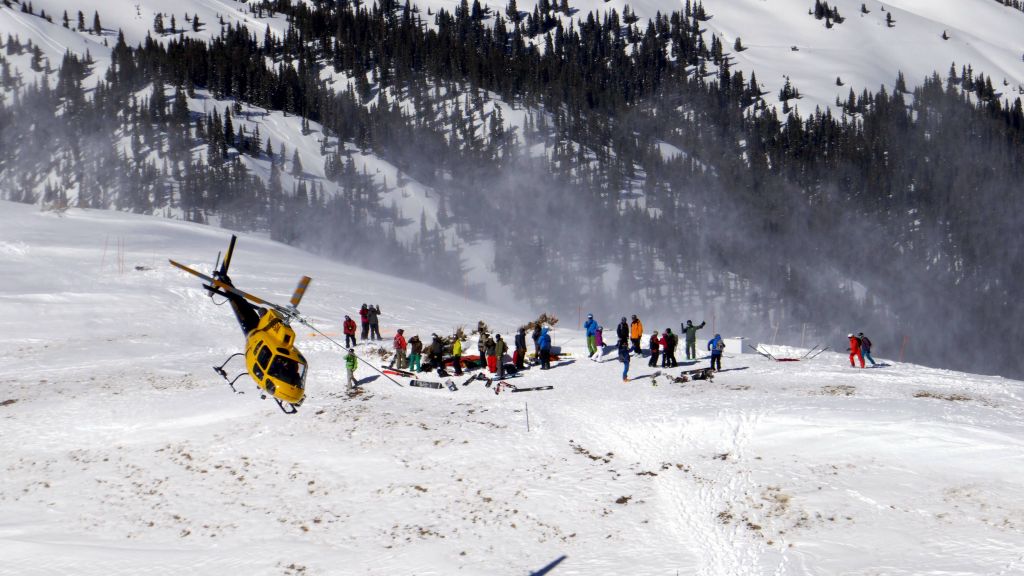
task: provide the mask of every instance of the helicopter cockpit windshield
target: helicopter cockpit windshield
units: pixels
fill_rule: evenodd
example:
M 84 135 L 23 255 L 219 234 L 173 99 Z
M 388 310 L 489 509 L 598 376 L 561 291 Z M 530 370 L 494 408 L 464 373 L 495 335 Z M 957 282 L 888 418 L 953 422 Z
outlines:
M 291 358 L 276 354 L 268 370 L 268 375 L 298 388 L 303 388 L 306 366 Z

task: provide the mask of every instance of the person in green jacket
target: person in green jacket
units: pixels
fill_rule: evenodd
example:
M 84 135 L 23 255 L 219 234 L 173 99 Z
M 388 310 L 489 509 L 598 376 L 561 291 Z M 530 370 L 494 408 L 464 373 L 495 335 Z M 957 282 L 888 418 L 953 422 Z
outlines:
M 350 392 L 356 390 L 356 380 L 354 375 L 358 365 L 358 361 L 353 348 L 349 348 L 348 353 L 345 357 L 345 363 L 347 374 L 347 388 Z
M 497 359 L 497 377 L 500 381 L 505 376 L 503 356 L 507 350 L 507 345 L 499 333 L 495 341 L 495 355 Z
M 698 326 L 693 325 L 692 320 L 687 320 L 686 325 L 682 328 L 686 338 L 686 360 L 696 360 L 696 336 L 697 330 L 702 329 L 706 324 L 705 320 Z

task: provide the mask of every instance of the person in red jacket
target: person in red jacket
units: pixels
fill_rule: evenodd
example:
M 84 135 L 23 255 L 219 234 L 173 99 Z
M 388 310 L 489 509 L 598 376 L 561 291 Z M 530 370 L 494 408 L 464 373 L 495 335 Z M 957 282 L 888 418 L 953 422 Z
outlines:
M 860 339 L 851 333 L 848 336 L 850 344 L 849 351 L 850 349 L 850 359 L 851 367 L 855 367 L 854 357 L 859 358 L 860 366 L 861 368 L 865 368 L 865 362 L 861 350 L 861 343 Z
M 368 306 L 364 303 L 361 307 L 359 312 L 361 319 L 361 326 L 362 326 L 360 339 L 365 341 L 368 337 L 370 326 Z
M 403 370 L 408 367 L 408 361 L 406 355 L 407 342 L 404 336 L 404 329 L 398 329 L 393 341 L 395 356 L 392 361 L 397 369 Z
M 354 348 L 356 345 L 356 339 L 355 335 L 356 329 L 356 324 L 347 314 L 343 323 L 343 332 L 345 336 L 345 348 Z

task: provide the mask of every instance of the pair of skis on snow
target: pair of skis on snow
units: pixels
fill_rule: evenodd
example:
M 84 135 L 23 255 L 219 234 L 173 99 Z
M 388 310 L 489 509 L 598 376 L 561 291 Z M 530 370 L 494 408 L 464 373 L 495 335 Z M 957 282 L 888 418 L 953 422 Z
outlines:
M 450 379 L 443 383 L 435 381 L 418 380 L 414 373 L 402 370 L 390 369 L 394 374 L 411 378 L 409 385 L 413 387 L 417 387 L 435 389 L 442 389 L 446 387 L 453 392 L 457 391 L 460 387 L 454 381 Z M 552 390 L 554 386 L 518 387 L 504 380 L 500 380 L 494 387 L 495 394 L 499 394 L 503 390 L 509 390 L 512 392 L 523 392 L 529 391 Z M 494 383 L 493 379 L 485 376 L 484 374 L 471 375 L 471 376 L 461 383 L 461 387 L 467 387 L 473 380 L 482 380 L 486 381 L 485 387 L 490 389 Z M 515 377 L 509 374 L 509 378 Z

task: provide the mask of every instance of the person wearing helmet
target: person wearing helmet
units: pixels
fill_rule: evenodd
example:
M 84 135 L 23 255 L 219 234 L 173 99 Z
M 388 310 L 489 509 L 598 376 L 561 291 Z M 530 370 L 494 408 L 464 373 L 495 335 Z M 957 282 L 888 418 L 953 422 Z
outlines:
M 350 316 L 346 315 L 343 324 L 343 332 L 345 336 L 345 347 L 354 347 L 356 344 L 356 339 L 355 335 L 356 329 L 356 325 Z
M 707 323 L 703 320 L 699 326 L 693 324 L 692 320 L 687 320 L 686 325 L 682 328 L 685 335 L 686 349 L 686 360 L 697 360 L 696 349 L 696 334 L 698 330 L 704 328 Z
M 619 343 L 624 341 L 628 341 L 629 335 L 629 325 L 627 321 L 626 317 L 622 317 L 620 322 L 616 329 L 617 338 Z
M 861 350 L 865 359 L 866 359 L 870 362 L 873 367 L 878 365 L 871 355 L 871 350 L 872 344 L 869 338 L 865 336 L 863 332 L 859 332 L 858 337 L 860 341 L 861 346 Z
M 861 348 L 861 339 L 851 333 L 847 335 L 849 340 L 850 361 L 851 367 L 856 367 L 854 360 L 855 357 L 859 359 L 860 367 L 865 369 L 865 363 Z
M 631 353 L 638 356 L 642 355 L 641 347 L 640 346 L 642 337 L 644 336 L 643 324 L 636 315 L 632 315 L 632 320 L 630 326 L 630 340 L 632 345 L 631 349 Z
M 361 333 L 360 340 L 366 341 L 368 338 L 370 326 L 369 315 L 369 310 L 367 304 L 363 303 L 361 307 L 359 312 L 361 320 Z
M 395 356 L 393 359 L 394 364 L 398 369 L 403 370 L 407 368 L 408 362 L 406 355 L 407 342 L 404 336 L 404 329 L 398 329 L 393 341 Z
M 658 331 L 654 331 L 651 336 L 649 342 L 649 346 L 651 355 L 648 366 L 653 367 L 657 367 L 661 344 Z
M 721 357 L 725 347 L 725 344 L 720 335 L 721 334 L 715 334 L 714 338 L 709 341 L 707 348 L 711 353 L 710 367 L 712 370 L 721 371 Z
M 588 351 L 588 356 L 593 359 L 593 357 L 597 351 L 597 349 L 595 341 L 598 324 L 591 313 L 587 315 L 587 319 L 583 325 L 585 333 Z
M 350 393 L 356 389 L 356 381 L 354 375 L 358 365 L 358 361 L 353 348 L 347 348 L 347 354 L 345 358 L 345 362 L 347 375 L 347 389 Z

